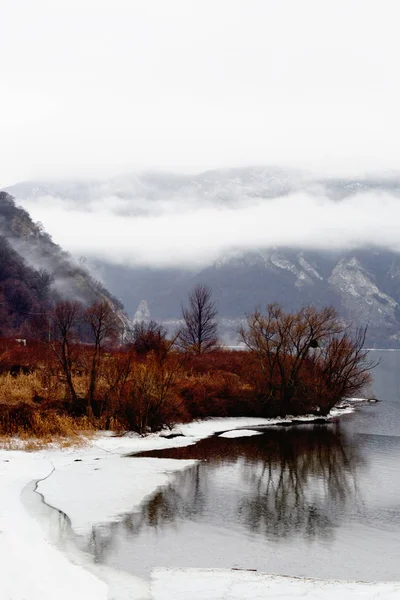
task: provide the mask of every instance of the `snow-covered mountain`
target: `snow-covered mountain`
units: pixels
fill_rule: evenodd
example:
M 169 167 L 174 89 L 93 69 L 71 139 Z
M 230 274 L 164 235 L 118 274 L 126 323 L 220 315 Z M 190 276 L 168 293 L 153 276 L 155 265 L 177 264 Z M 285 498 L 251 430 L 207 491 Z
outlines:
M 341 250 L 327 247 L 322 250 L 283 246 L 232 249 L 223 253 L 205 265 L 189 268 L 144 266 L 102 259 L 91 259 L 90 265 L 112 293 L 121 299 L 132 317 L 140 306 L 140 314 L 172 324 L 179 318 L 181 305 L 186 300 L 188 291 L 197 281 L 211 285 L 225 333 L 232 341 L 236 327 L 245 314 L 270 302 L 279 302 L 289 309 L 295 309 L 310 302 L 318 306 L 333 305 L 347 321 L 357 325 L 368 325 L 368 341 L 370 345 L 392 347 L 400 345 L 400 255 L 386 246 L 383 232 L 382 246 L 362 244 Z M 115 178 L 101 181 L 25 182 L 8 189 L 23 206 L 45 198 L 92 212 L 95 220 L 96 210 L 106 202 L 112 203 L 114 213 L 134 218 L 138 215 L 153 215 L 170 211 L 175 202 L 190 204 L 194 202 L 213 207 L 228 206 L 233 210 L 247 202 L 275 199 L 298 193 L 327 198 L 335 204 L 360 194 L 388 194 L 400 203 L 400 176 L 319 179 L 302 172 L 274 168 L 257 167 L 209 171 L 198 175 L 178 175 L 162 173 L 149 173 Z
M 262 250 L 233 257 L 226 257 L 204 269 L 192 272 L 176 269 L 146 269 L 97 263 L 108 286 L 124 300 L 129 312 L 133 314 L 143 299 L 146 299 L 146 317 L 166 321 L 172 326 L 179 317 L 181 302 L 185 302 L 189 290 L 198 282 L 206 283 L 212 287 L 214 298 L 218 307 L 223 333 L 232 343 L 235 338 L 235 332 L 245 314 L 251 313 L 256 307 L 263 308 L 268 302 L 279 302 L 291 311 L 310 303 L 320 307 L 332 304 L 350 325 L 361 326 L 368 325 L 368 344 L 377 347 L 400 347 L 400 256 L 387 250 L 373 248 L 340 253 L 301 251 L 290 249 Z
M 174 197 L 187 198 L 200 197 L 213 203 L 224 203 L 233 204 L 246 198 L 274 198 L 297 192 L 306 192 L 317 194 L 322 191 L 331 198 L 339 200 L 358 193 L 370 191 L 389 192 L 400 197 L 400 174 L 384 176 L 368 176 L 354 179 L 338 178 L 317 178 L 306 172 L 265 166 L 206 171 L 195 175 L 185 175 L 162 172 L 148 172 L 131 174 L 105 179 L 77 180 L 49 180 L 21 182 L 7 188 L 8 192 L 19 200 L 23 201 L 30 198 L 54 197 L 76 205 L 89 207 L 106 199 L 115 198 L 126 203 L 121 205 L 123 210 L 135 209 L 140 202 L 142 210 L 150 210 L 151 205 L 142 204 L 144 200 L 158 202 L 166 200 L 171 201 Z

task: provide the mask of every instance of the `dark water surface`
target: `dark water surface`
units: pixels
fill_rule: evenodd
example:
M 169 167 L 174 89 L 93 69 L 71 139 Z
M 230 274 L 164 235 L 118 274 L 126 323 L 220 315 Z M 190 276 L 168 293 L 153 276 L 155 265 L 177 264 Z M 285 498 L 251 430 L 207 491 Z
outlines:
M 230 439 L 214 436 L 189 447 L 149 453 L 145 455 L 179 459 L 200 459 L 196 465 L 176 475 L 168 486 L 160 489 L 137 512 L 127 515 L 121 522 L 95 527 L 89 549 L 100 562 L 147 577 L 154 566 L 243 568 L 288 575 L 346 579 L 379 580 L 400 580 L 400 352 L 380 352 L 382 361 L 375 371 L 374 394 L 384 402 L 366 406 L 332 424 L 269 428 L 262 435 Z

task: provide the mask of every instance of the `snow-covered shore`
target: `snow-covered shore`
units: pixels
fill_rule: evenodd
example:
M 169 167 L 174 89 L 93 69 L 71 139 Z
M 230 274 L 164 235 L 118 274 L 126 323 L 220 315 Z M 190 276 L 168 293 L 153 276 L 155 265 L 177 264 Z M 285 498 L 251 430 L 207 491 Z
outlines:
M 366 600 L 398 600 L 400 592 L 400 584 L 391 582 L 382 583 L 345 582 L 330 580 L 324 581 L 320 580 L 273 576 L 261 573 L 242 571 L 210 569 L 156 569 L 152 575 L 151 591 L 153 600 L 219 600 L 286 600 L 293 600 L 297 599 L 308 600 L 352 600 L 357 597 Z
M 47 540 L 39 522 L 29 516 L 21 502 L 21 492 L 31 480 L 46 477 L 52 470 L 51 459 L 55 453 L 29 453 L 0 451 L 0 477 L 2 487 L 0 497 L 0 562 L 1 566 L 0 589 L 0 599 L 5 600 L 52 600 L 56 598 L 63 600 L 70 600 L 71 598 L 106 599 L 108 591 L 106 584 L 81 567 L 73 564 Z
M 46 502 L 67 514 L 75 533 L 87 535 L 94 524 L 118 520 L 122 515 L 135 509 L 159 487 L 168 484 L 172 473 L 189 467 L 195 462 L 148 458 L 122 458 L 126 454 L 149 450 L 191 445 L 216 432 L 220 433 L 242 428 L 243 435 L 249 435 L 249 428 L 272 424 L 270 419 L 213 419 L 179 426 L 174 432 L 182 434 L 171 439 L 162 435 L 113 437 L 109 435 L 99 435 L 82 447 L 65 449 L 51 448 L 32 453 L 0 450 L 0 475 L 2 483 L 0 498 L 0 558 L 2 569 L 0 580 L 0 600 L 92 599 L 103 600 L 148 599 L 152 598 L 160 600 L 208 598 L 229 600 L 274 597 L 274 590 L 283 598 L 307 597 L 325 599 L 336 597 L 355 597 L 389 599 L 400 596 L 400 583 L 362 584 L 314 582 L 310 588 L 304 585 L 311 580 L 271 577 L 265 574 L 212 570 L 157 570 L 153 575 L 151 584 L 127 574 L 117 573 L 108 568 L 93 564 L 88 556 L 83 556 L 77 551 L 63 551 L 49 532 L 21 499 L 21 493 L 32 480 L 39 480 L 38 490 L 45 498 Z M 239 430 L 227 435 L 241 435 Z

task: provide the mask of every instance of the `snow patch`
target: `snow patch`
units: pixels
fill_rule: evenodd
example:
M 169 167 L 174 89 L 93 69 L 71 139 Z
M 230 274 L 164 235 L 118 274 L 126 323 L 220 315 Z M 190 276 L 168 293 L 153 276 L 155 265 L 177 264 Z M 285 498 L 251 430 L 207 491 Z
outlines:
M 306 271 L 311 275 L 317 279 L 318 279 L 323 282 L 323 278 L 311 264 L 304 258 L 302 254 L 300 254 L 298 260 L 299 263 L 303 268 Z
M 172 432 L 178 432 L 186 436 L 197 438 L 197 440 L 210 436 L 216 433 L 222 433 L 232 429 L 269 425 L 274 420 L 266 418 L 241 417 L 223 418 L 219 418 L 218 417 L 199 421 L 195 421 L 188 423 L 179 425 L 174 428 Z
M 253 430 L 244 429 L 242 430 L 236 430 L 228 431 L 219 435 L 219 437 L 226 438 L 251 437 L 250 436 L 258 435 L 262 435 L 262 432 L 258 432 Z
M 370 278 L 368 273 L 366 273 L 357 259 L 354 257 L 350 259 L 343 258 L 339 261 L 333 270 L 328 280 L 331 285 L 337 286 L 339 290 L 345 294 L 349 294 L 354 297 L 360 297 L 367 301 L 375 302 L 377 297 L 393 310 L 397 306 L 397 302 L 391 297 L 380 290 Z

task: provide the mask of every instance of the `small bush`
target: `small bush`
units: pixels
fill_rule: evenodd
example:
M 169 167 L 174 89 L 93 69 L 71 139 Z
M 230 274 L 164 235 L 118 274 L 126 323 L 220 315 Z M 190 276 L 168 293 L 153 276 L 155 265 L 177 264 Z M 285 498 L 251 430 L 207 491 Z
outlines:
M 145 362 L 138 362 L 134 364 L 129 382 L 127 383 L 124 396 L 120 399 L 116 408 L 116 415 L 120 423 L 126 424 L 126 428 L 142 434 L 161 430 L 164 426 L 170 426 L 186 417 L 182 402 L 176 392 L 177 371 L 173 369 L 177 367 L 169 362 L 160 365 L 154 357 L 150 356 Z
M 185 408 L 192 418 L 218 417 L 233 416 L 243 416 L 251 414 L 251 405 L 249 391 L 251 392 L 251 388 L 242 381 L 238 375 L 222 371 L 215 371 L 199 375 L 190 375 L 183 379 L 180 386 L 180 393 L 185 403 Z

